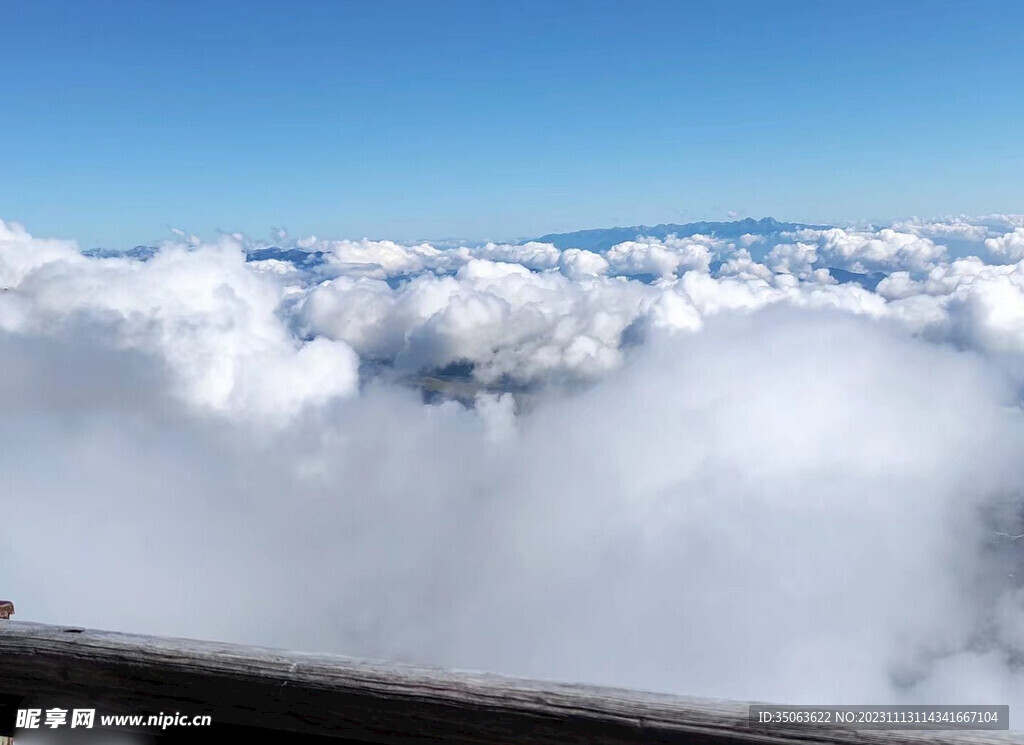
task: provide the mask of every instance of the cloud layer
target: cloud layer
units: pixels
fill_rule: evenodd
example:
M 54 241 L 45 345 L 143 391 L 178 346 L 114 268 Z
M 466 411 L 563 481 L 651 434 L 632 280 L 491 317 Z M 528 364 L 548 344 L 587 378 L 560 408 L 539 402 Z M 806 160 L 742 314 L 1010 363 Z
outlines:
M 185 234 L 136 256 L 86 256 L 70 241 L 39 239 L 15 223 L 0 223 L 0 523 L 0 587 L 26 619 L 215 638 L 711 696 L 832 703 L 947 701 L 1024 704 L 1024 540 L 1021 389 L 1024 382 L 1024 218 L 995 215 L 877 227 L 808 229 L 732 237 L 640 235 L 600 253 L 539 243 L 450 247 L 310 238 L 266 244 L 229 234 L 210 244 Z

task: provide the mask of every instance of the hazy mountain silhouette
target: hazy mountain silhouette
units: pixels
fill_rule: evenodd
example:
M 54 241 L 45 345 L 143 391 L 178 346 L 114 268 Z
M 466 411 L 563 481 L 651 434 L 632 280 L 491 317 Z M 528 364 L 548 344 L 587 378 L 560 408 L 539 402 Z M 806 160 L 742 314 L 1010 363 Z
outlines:
M 768 217 L 759 220 L 751 218 L 726 222 L 710 222 L 706 221 L 683 224 L 662 224 L 651 226 L 618 227 L 582 230 L 566 233 L 552 233 L 533 239 L 539 242 L 550 243 L 560 249 L 581 248 L 600 253 L 606 251 L 616 244 L 637 239 L 638 235 L 662 239 L 670 235 L 685 237 L 700 234 L 733 240 L 745 234 L 768 235 L 804 229 L 825 229 L 832 226 L 784 222 Z

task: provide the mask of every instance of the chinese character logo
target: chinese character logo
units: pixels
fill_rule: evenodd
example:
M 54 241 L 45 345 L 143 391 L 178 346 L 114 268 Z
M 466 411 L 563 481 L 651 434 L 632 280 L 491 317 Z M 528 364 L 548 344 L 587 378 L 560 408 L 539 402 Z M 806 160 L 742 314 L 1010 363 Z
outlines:
M 40 720 L 42 713 L 42 709 L 18 709 L 16 717 L 16 729 L 37 729 L 40 725 Z
M 66 724 L 68 711 L 64 709 L 56 708 L 46 710 L 45 726 L 55 729 L 65 724 Z
M 75 709 L 72 716 L 71 725 L 72 728 L 78 727 L 91 728 L 94 726 L 95 714 L 95 709 Z

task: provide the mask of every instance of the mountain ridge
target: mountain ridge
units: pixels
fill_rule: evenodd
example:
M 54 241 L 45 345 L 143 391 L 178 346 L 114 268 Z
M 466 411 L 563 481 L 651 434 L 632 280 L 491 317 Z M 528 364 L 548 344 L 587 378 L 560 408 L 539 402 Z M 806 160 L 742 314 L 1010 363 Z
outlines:
M 627 227 L 595 228 L 562 233 L 550 233 L 531 240 L 536 242 L 549 243 L 562 250 L 569 248 L 580 248 L 600 253 L 606 251 L 616 244 L 636 239 L 641 236 L 663 239 L 670 235 L 685 237 L 700 234 L 721 238 L 737 238 L 745 234 L 768 235 L 805 229 L 826 229 L 833 226 L 778 221 L 770 216 L 759 219 L 749 218 L 733 221 L 702 221 L 682 224 L 664 223 L 652 226 L 639 225 Z

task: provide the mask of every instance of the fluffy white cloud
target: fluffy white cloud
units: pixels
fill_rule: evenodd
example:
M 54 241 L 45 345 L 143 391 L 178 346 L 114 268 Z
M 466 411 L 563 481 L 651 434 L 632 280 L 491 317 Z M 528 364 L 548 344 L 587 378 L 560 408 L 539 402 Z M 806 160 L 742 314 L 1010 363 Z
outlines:
M 279 274 L 248 266 L 240 244 L 225 236 L 218 244 L 194 247 L 168 246 L 147 262 L 117 258 L 88 260 L 67 245 L 50 241 L 36 241 L 22 231 L 13 231 L 14 240 L 0 247 L 0 274 L 18 283 L 7 288 L 0 306 L 0 329 L 28 335 L 48 334 L 75 328 L 95 334 L 113 346 L 151 352 L 171 369 L 179 395 L 197 407 L 249 416 L 290 417 L 303 406 L 354 392 L 359 360 L 347 344 L 323 338 L 304 343 L 294 337 L 277 314 L 284 293 Z
M 687 239 L 678 239 L 674 235 L 662 240 L 648 238 L 637 241 L 627 241 L 614 246 L 607 252 L 606 257 L 612 271 L 626 276 L 647 275 L 658 277 L 667 277 L 693 269 L 707 272 L 711 259 L 711 247 L 714 242 L 702 236 L 697 236 Z
M 442 251 L 427 244 L 407 246 L 390 241 L 372 241 L 364 239 L 360 241 L 322 241 L 308 242 L 302 246 L 308 250 L 316 250 L 324 253 L 329 271 L 336 274 L 351 273 L 380 278 L 394 275 L 418 273 L 430 269 L 446 270 L 465 262 L 465 256 L 459 251 Z
M 599 254 L 583 249 L 571 248 L 561 253 L 560 264 L 562 273 L 571 279 L 577 280 L 604 275 L 608 272 L 610 265 L 608 260 Z
M 848 269 L 855 272 L 869 272 L 883 270 L 907 269 L 913 271 L 925 271 L 946 258 L 946 247 L 916 234 L 887 228 L 875 231 L 850 231 L 839 228 L 822 230 L 805 229 L 791 235 L 796 241 L 816 244 L 823 260 L 830 266 Z
M 773 247 L 768 255 L 767 260 L 768 265 L 774 273 L 789 274 L 795 275 L 803 279 L 808 278 L 812 273 L 818 258 L 816 245 L 804 243 L 795 243 L 793 244 L 779 244 Z
M 893 230 L 903 233 L 909 233 L 934 240 L 947 240 L 953 238 L 979 243 L 989 235 L 990 229 L 984 224 L 980 224 L 961 216 L 944 221 L 929 221 L 914 219 L 896 222 L 892 226 Z
M 1017 227 L 1012 231 L 995 238 L 985 239 L 985 247 L 990 251 L 992 255 L 1008 262 L 1016 262 L 1024 258 L 1024 228 Z
M 463 246 L 301 239 L 272 250 L 231 234 L 207 244 L 184 232 L 149 258 L 86 258 L 73 242 L 35 238 L 15 223 L 0 223 L 0 463 L 8 488 L 0 498 L 0 582 L 26 619 L 218 638 L 705 695 L 789 701 L 1024 701 L 1022 601 L 1024 550 L 1005 536 L 1023 533 L 1024 262 L 1015 261 L 1013 216 L 938 223 L 910 221 L 879 230 L 839 228 L 727 241 L 712 237 L 640 238 L 598 253 L 540 243 Z M 413 384 L 458 368 L 448 401 L 426 403 Z M 949 258 L 948 236 L 977 247 L 979 255 Z
M 85 263 L 74 241 L 33 238 L 20 223 L 0 221 L 0 290 L 9 290 L 21 283 L 29 273 L 52 262 Z
M 551 244 L 532 241 L 520 245 L 488 243 L 478 248 L 474 253 L 477 257 L 493 261 L 517 264 L 533 270 L 541 270 L 550 269 L 558 266 L 561 259 L 561 252 Z

